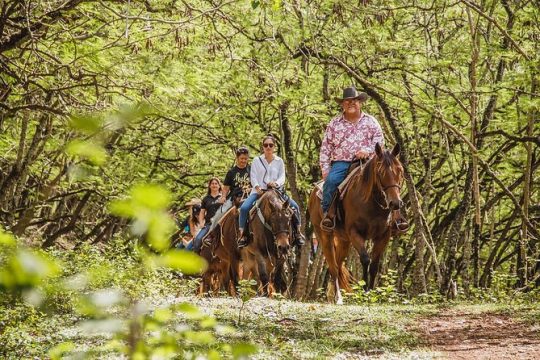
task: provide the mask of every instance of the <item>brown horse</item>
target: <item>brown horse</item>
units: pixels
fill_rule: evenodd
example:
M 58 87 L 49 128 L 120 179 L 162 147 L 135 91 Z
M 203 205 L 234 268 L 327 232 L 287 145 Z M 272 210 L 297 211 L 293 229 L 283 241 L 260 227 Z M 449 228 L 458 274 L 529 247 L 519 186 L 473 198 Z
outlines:
M 336 286 L 336 296 L 338 304 L 342 304 L 342 300 L 339 287 L 343 287 L 346 291 L 352 291 L 349 282 L 350 276 L 343 263 L 350 250 L 351 243 L 359 253 L 363 269 L 363 276 L 366 290 L 374 288 L 375 280 L 379 267 L 380 259 L 389 241 L 391 234 L 389 223 L 392 210 L 397 210 L 401 208 L 403 203 L 400 197 L 400 192 L 403 175 L 403 169 L 398 157 L 401 148 L 397 143 L 391 151 L 383 150 L 377 142 L 375 149 L 375 155 L 351 178 L 350 183 L 341 203 L 342 207 L 342 219 L 332 231 L 325 231 L 321 229 L 320 223 L 323 215 L 320 200 L 317 195 L 317 188 L 311 192 L 308 206 L 311 220 L 316 235 L 322 247 L 332 279 Z M 366 249 L 366 242 L 369 238 L 374 242 L 370 258 Z
M 210 265 L 203 277 L 203 288 L 208 288 L 211 281 L 217 275 L 220 280 L 220 288 L 229 292 L 229 294 L 234 296 L 238 287 L 239 273 L 239 266 L 241 258 L 237 244 L 237 240 L 239 236 L 238 213 L 238 208 L 241 197 L 239 196 L 234 198 L 234 206 L 220 219 L 219 224 L 207 237 L 212 240 L 210 245 L 204 244 L 200 255 L 204 256 Z
M 264 296 L 268 296 L 269 292 L 269 284 L 279 283 L 281 279 L 281 272 L 288 253 L 290 248 L 291 222 L 293 211 L 290 206 L 288 201 L 283 201 L 277 190 L 271 189 L 263 194 L 258 201 L 252 218 L 249 224 L 249 229 L 253 236 L 253 240 L 242 252 L 242 257 L 247 265 L 254 260 L 256 267 L 253 275 L 258 275 L 261 286 L 261 291 Z M 281 289 L 280 284 L 277 288 Z

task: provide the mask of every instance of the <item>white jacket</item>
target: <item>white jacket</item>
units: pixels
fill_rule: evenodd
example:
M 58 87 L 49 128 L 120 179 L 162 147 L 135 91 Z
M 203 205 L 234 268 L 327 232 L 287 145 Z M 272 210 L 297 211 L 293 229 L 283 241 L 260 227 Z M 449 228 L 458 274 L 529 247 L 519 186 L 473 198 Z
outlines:
M 273 160 L 268 164 L 263 154 L 253 159 L 251 166 L 250 177 L 252 188 L 251 194 L 257 193 L 256 188 L 258 186 L 262 189 L 267 189 L 267 184 L 271 182 L 276 182 L 280 188 L 285 184 L 285 170 L 284 161 L 279 156 L 275 155 Z

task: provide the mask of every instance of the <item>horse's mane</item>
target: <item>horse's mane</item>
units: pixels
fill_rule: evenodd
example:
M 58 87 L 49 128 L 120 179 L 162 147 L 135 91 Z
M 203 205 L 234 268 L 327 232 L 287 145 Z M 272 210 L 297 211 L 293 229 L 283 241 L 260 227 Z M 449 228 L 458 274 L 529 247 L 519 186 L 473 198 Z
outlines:
M 398 159 L 392 155 L 390 151 L 386 150 L 382 152 L 382 160 L 376 155 L 367 161 L 362 170 L 355 177 L 354 181 L 360 185 L 357 193 L 359 194 L 362 201 L 367 202 L 372 195 L 374 188 L 381 190 L 381 185 L 377 173 L 381 168 L 382 173 L 388 169 L 392 169 L 392 171 L 396 171 L 396 175 L 401 176 L 402 168 Z
M 260 199 L 261 206 L 263 210 L 269 207 L 273 208 L 277 210 L 281 210 L 283 205 L 283 203 L 279 197 L 276 191 L 277 190 L 267 190 Z

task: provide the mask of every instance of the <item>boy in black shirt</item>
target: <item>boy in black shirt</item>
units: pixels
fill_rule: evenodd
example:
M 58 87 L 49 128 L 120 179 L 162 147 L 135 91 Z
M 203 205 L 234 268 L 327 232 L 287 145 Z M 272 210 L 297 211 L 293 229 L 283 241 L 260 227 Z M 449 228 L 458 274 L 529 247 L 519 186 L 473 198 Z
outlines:
M 241 194 L 248 194 L 251 186 L 250 179 L 249 150 L 245 147 L 241 147 L 236 150 L 236 157 L 235 164 L 227 173 L 224 180 L 223 185 L 222 195 L 219 201 L 222 205 L 218 210 L 212 220 L 212 224 L 209 231 L 212 231 L 215 227 L 220 219 L 233 205 L 232 197 Z

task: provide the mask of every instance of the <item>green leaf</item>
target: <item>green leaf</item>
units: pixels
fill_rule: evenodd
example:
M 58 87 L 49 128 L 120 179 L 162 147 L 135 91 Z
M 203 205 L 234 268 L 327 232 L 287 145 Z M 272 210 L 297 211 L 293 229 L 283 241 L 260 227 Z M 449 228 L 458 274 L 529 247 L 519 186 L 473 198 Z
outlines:
M 198 274 L 202 272 L 207 269 L 207 264 L 205 260 L 201 257 L 192 252 L 181 250 L 171 250 L 159 257 L 159 261 L 160 265 L 173 269 L 178 270 L 185 274 Z
M 103 119 L 97 116 L 91 115 L 72 115 L 69 120 L 69 124 L 72 128 L 81 132 L 85 134 L 92 135 L 98 132 L 101 128 L 103 123 Z
M 103 147 L 90 141 L 79 140 L 75 140 L 70 142 L 66 148 L 66 152 L 71 155 L 84 159 L 86 159 L 95 165 L 103 165 L 107 158 L 107 153 Z
M 216 340 L 212 333 L 208 331 L 188 331 L 184 333 L 185 338 L 189 341 L 196 344 L 204 344 L 206 345 L 214 343 Z
M 72 342 L 63 342 L 50 349 L 48 353 L 49 357 L 53 360 L 60 359 L 64 356 L 63 355 L 74 350 L 76 345 Z
M 0 244 L 1 246 L 12 247 L 16 245 L 16 243 L 14 237 L 9 234 L 5 233 L 0 229 Z
M 166 308 L 159 308 L 161 309 L 156 309 L 153 315 L 153 318 L 157 321 L 161 323 L 164 323 L 168 321 L 172 318 L 173 315 L 170 309 Z
M 251 344 L 247 343 L 239 343 L 232 346 L 232 350 L 233 358 L 236 359 L 246 358 L 250 355 L 257 353 L 258 350 L 257 347 Z
M 118 216 L 123 217 L 129 218 L 134 216 L 135 215 L 135 211 L 130 201 L 126 200 L 114 200 L 116 201 L 112 201 L 109 205 L 109 211 L 113 214 Z
M 144 207 L 155 210 L 162 209 L 166 209 L 170 204 L 172 199 L 169 191 L 165 189 L 161 186 L 153 184 L 143 184 L 141 185 L 136 185 L 131 192 L 133 203 L 138 206 Z

